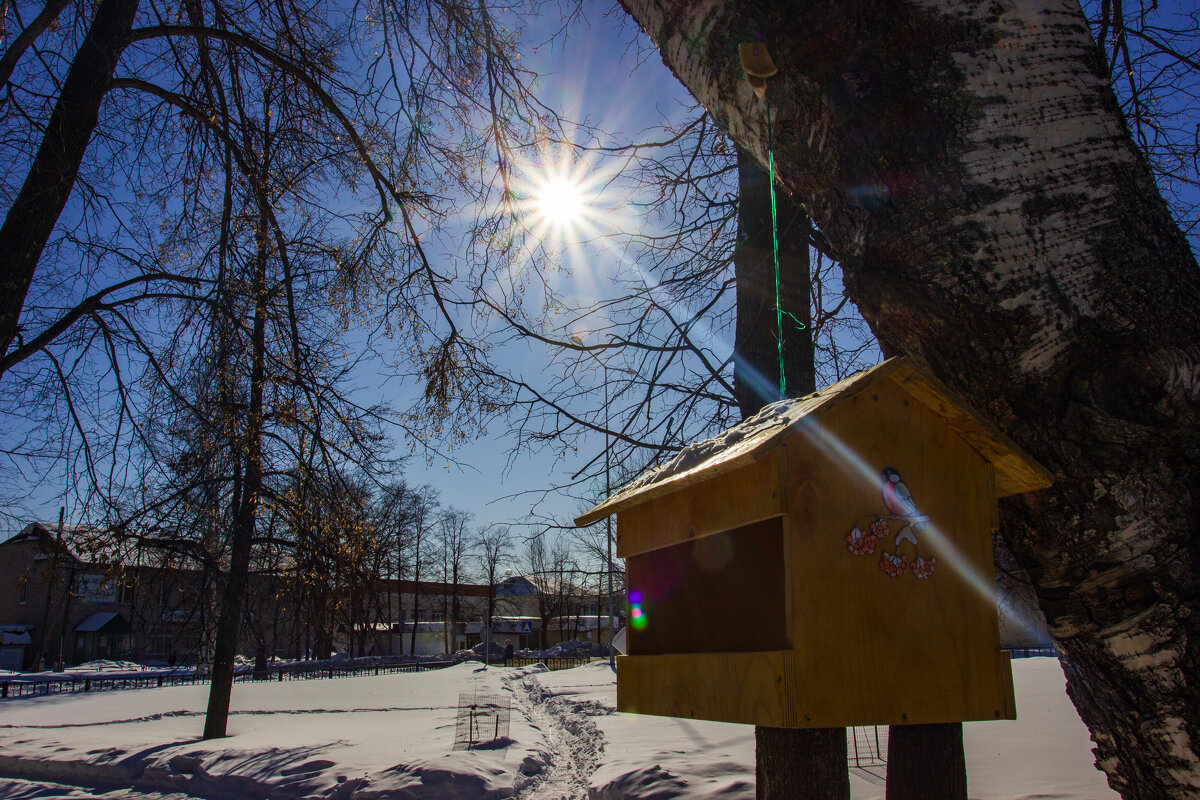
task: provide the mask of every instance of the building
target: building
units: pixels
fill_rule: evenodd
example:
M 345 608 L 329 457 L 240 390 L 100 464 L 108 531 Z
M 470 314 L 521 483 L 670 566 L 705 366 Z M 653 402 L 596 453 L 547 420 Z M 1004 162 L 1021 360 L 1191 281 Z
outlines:
M 97 659 L 136 659 L 172 663 L 176 660 L 198 660 L 204 651 L 210 586 L 206 586 L 200 571 L 183 567 L 184 560 L 167 546 L 117 545 L 114 538 L 91 530 L 32 523 L 0 545 L 0 628 L 3 632 L 3 659 L 5 667 L 32 670 Z
M 170 664 L 206 662 L 211 656 L 222 575 L 196 541 L 156 539 L 36 522 L 0 543 L 0 668 L 33 670 L 102 659 Z M 295 580 L 286 554 L 255 551 L 238 651 L 249 657 L 292 659 L 323 658 L 336 652 L 354 656 L 385 655 L 437 655 L 475 646 L 487 635 L 489 600 L 492 611 L 491 637 L 498 645 L 511 640 L 516 648 L 546 648 L 565 639 L 608 641 L 607 600 L 564 581 L 509 575 L 495 585 L 383 579 L 369 593 L 324 586 L 315 592 L 309 582 Z

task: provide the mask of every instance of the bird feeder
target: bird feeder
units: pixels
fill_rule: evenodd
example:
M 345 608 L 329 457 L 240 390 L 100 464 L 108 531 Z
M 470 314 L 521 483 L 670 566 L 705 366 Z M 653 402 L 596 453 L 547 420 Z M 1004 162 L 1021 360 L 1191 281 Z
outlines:
M 1050 486 L 1050 475 L 941 385 L 905 359 L 892 359 L 805 398 L 777 402 L 719 437 L 691 445 L 665 467 L 649 472 L 575 521 L 580 526 L 617 514 L 617 555 L 626 559 L 629 602 L 627 652 L 617 665 L 618 707 L 620 711 L 794 728 L 933 723 L 1016 718 L 1011 669 L 999 641 L 992 549 L 998 498 Z

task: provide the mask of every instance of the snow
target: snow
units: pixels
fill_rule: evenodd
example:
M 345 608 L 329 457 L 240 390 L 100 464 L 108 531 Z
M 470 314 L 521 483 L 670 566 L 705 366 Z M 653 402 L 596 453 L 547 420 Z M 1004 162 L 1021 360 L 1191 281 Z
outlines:
M 753 798 L 753 727 L 741 725 L 616 713 L 614 676 L 604 661 L 554 673 L 540 667 L 500 668 L 469 662 L 433 672 L 320 680 L 235 684 L 228 738 L 200 741 L 207 685 L 12 699 L 0 704 L 0 798 L 213 798 L 425 798 L 616 799 Z M 965 724 L 970 797 L 982 800 L 1053 796 L 1065 800 L 1108 800 L 1116 797 L 1092 763 L 1090 739 L 1065 693 L 1065 679 L 1056 659 L 1036 658 L 1013 661 L 1019 720 Z M 496 694 L 513 698 L 509 735 L 475 750 L 454 750 L 459 695 Z M 851 771 L 853 800 L 883 798 L 884 785 L 862 770 Z

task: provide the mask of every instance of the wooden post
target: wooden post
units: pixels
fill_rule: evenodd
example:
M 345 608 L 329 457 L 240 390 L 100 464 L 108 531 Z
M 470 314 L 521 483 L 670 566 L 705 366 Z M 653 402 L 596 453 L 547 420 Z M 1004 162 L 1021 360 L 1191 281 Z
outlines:
M 962 723 L 957 723 L 891 726 L 889 736 L 886 800 L 967 800 L 967 786 Z

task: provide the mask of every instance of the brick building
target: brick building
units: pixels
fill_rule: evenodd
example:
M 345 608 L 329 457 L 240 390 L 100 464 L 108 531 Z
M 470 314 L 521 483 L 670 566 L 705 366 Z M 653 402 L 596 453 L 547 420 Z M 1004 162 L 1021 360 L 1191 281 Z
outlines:
M 101 659 L 167 663 L 206 663 L 211 656 L 221 577 L 213 564 L 207 566 L 197 542 L 113 536 L 110 532 L 33 522 L 0 544 L 0 669 L 34 670 Z M 339 593 L 336 587 L 320 601 L 319 612 L 289 574 L 287 554 L 256 552 L 242 624 L 239 652 L 249 657 L 322 658 L 335 651 L 351 655 L 431 655 L 474 646 L 485 637 L 489 594 L 493 611 L 492 637 L 498 644 L 510 639 L 516 647 L 546 647 L 566 638 L 608 641 L 607 618 L 598 619 L 599 598 L 562 583 L 509 575 L 492 588 L 480 584 L 386 579 L 377 581 L 371 593 Z
M 189 568 L 182 557 L 163 546 L 114 546 L 112 538 L 84 529 L 32 523 L 0 544 L 0 630 L 6 631 L 5 642 L 21 631 L 20 644 L 3 644 L 5 667 L 23 669 L 51 668 L 59 662 L 76 663 L 95 659 L 194 660 L 200 657 L 205 645 L 207 598 L 211 593 L 202 571 Z

